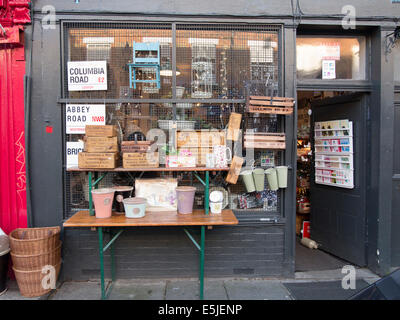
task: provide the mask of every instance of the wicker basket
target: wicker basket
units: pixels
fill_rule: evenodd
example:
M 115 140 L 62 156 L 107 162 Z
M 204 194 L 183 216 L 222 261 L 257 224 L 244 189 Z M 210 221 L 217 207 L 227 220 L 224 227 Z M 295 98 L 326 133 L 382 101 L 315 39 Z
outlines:
M 44 289 L 42 285 L 42 281 L 45 276 L 48 276 L 48 274 L 42 272 L 42 270 L 26 271 L 22 271 L 17 269 L 13 267 L 13 269 L 21 295 L 27 297 L 38 297 L 43 295 L 51 291 L 53 289 Z M 58 278 L 61 266 L 61 262 L 54 266 L 56 270 L 56 279 Z
M 33 255 L 19 255 L 11 252 L 11 256 L 13 264 L 13 267 L 21 271 L 27 271 L 38 270 L 42 268 L 47 265 L 58 265 L 61 261 L 61 241 L 60 244 L 56 249 L 44 253 Z
M 60 241 L 59 237 L 61 229 L 60 227 L 48 227 L 44 228 L 19 228 L 12 231 L 9 236 L 11 252 L 16 255 L 33 255 L 45 253 L 56 249 L 60 245 Z

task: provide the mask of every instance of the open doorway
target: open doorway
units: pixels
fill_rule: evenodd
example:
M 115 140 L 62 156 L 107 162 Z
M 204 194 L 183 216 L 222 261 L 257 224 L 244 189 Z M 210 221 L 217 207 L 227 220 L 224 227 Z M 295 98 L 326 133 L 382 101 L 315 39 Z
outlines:
M 333 91 L 297 91 L 298 111 L 297 156 L 296 243 L 295 271 L 308 271 L 337 269 L 349 264 L 361 266 L 366 265 L 366 232 L 365 196 L 366 184 L 365 175 L 367 123 L 365 115 L 366 98 L 361 94 Z M 304 236 L 318 242 L 319 248 L 315 250 L 302 245 L 301 240 Z

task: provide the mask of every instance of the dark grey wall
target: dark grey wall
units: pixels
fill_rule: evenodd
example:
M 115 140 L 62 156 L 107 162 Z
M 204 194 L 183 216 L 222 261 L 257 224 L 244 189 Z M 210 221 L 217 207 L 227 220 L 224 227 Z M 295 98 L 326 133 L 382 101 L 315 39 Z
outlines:
M 219 1 L 207 0 L 200 1 L 174 0 L 158 0 L 145 2 L 136 0 L 121 0 L 117 1 L 118 5 L 114 2 L 103 0 L 80 0 L 80 4 L 75 4 L 75 1 L 55 0 L 37 0 L 35 3 L 35 10 L 39 9 L 46 5 L 54 5 L 57 11 L 88 11 L 111 12 L 157 14 L 207 15 L 225 15 L 248 16 L 287 16 L 292 14 L 291 0 L 254 0 L 250 1 L 246 0 Z M 334 1 L 316 0 L 299 0 L 300 6 L 305 15 L 313 15 L 329 17 L 330 20 L 336 15 L 341 15 L 343 7 L 350 4 L 354 6 L 358 17 L 400 16 L 400 4 L 392 4 L 390 0 L 338 0 Z M 315 16 L 311 16 L 306 19 L 315 19 Z M 292 3 L 296 4 L 296 0 Z
M 32 49 L 32 70 L 28 66 L 27 73 L 31 79 L 30 118 L 29 130 L 27 140 L 29 140 L 29 158 L 31 195 L 31 207 L 32 225 L 37 226 L 61 225 L 63 217 L 63 177 L 62 119 L 61 107 L 57 103 L 57 99 L 60 95 L 60 35 L 59 24 L 55 30 L 46 30 L 41 27 L 41 22 L 36 20 L 26 29 L 27 57 L 29 57 Z M 52 126 L 53 133 L 46 133 L 46 126 Z
M 284 232 L 284 226 L 270 226 L 238 227 L 216 227 L 211 230 L 206 230 L 205 273 L 206 277 L 244 277 L 281 276 L 283 272 Z M 116 243 L 115 250 L 117 278 L 154 278 L 197 277 L 199 269 L 199 252 L 180 228 L 136 228 L 124 231 Z M 65 233 L 63 250 L 64 254 L 63 274 L 65 280 L 73 279 L 77 280 L 98 279 L 100 274 L 99 263 L 97 233 L 84 229 L 68 229 Z M 110 277 L 110 259 L 108 250 L 106 256 L 106 277 Z M 194 228 L 191 233 L 199 240 L 199 235 Z
M 393 158 L 393 143 L 394 113 L 393 104 L 394 98 L 393 55 L 386 55 L 384 45 L 386 36 L 390 34 L 393 30 L 387 30 L 383 28 L 378 28 L 371 35 L 371 75 L 373 90 L 371 95 L 370 112 L 369 118 L 371 123 L 370 146 L 370 153 L 371 171 L 368 178 L 370 182 L 368 186 L 367 196 L 368 200 L 367 206 L 368 210 L 368 264 L 371 269 L 378 273 L 384 274 L 390 271 L 391 263 L 391 237 L 390 233 L 391 229 L 392 209 L 392 178 Z
M 400 101 L 397 97 L 394 106 L 394 151 L 393 174 L 393 192 L 392 196 L 393 200 L 392 213 L 392 228 L 391 232 L 392 236 L 391 240 L 392 246 L 392 267 L 400 267 L 400 203 Z

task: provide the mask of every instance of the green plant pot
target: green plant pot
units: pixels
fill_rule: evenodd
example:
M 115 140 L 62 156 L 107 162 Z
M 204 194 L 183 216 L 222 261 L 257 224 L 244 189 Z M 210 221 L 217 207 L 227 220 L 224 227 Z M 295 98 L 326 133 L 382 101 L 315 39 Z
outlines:
M 252 171 L 248 170 L 247 170 L 240 173 L 240 176 L 242 176 L 243 181 L 245 185 L 247 192 L 253 192 L 256 190 L 255 187 Z
M 266 170 L 265 171 L 266 176 L 267 174 L 267 179 L 269 184 L 270 190 L 274 191 L 278 190 L 278 182 L 277 178 L 276 169 L 274 168 L 270 168 Z
M 275 168 L 277 173 L 278 183 L 279 188 L 287 188 L 288 166 L 279 166 Z
M 260 192 L 264 190 L 265 175 L 264 170 L 265 169 L 258 168 L 253 171 L 253 175 L 255 186 L 256 191 Z

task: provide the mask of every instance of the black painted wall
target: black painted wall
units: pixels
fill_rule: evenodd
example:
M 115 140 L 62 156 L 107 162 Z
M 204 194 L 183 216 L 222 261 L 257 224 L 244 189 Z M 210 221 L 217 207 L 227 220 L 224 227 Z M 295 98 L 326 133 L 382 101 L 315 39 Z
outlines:
M 392 228 L 391 232 L 392 236 L 392 267 L 400 266 L 400 202 L 400 101 L 396 101 L 394 105 L 394 147 L 393 184 L 393 189 L 392 222 Z

